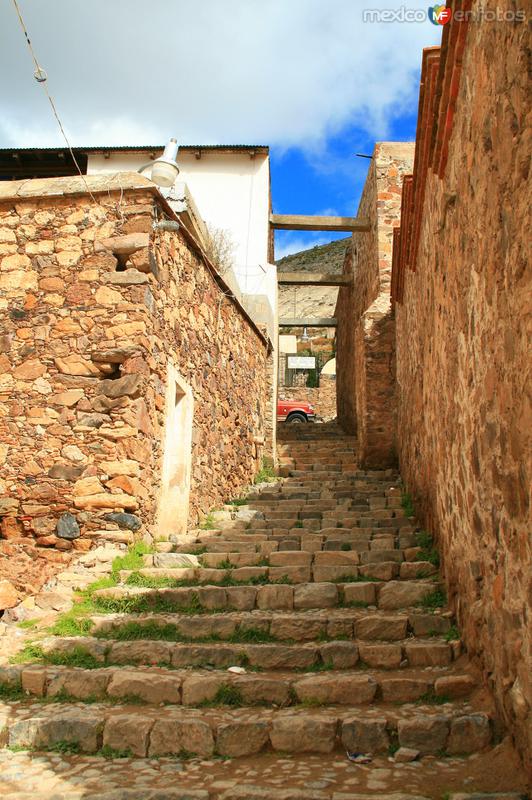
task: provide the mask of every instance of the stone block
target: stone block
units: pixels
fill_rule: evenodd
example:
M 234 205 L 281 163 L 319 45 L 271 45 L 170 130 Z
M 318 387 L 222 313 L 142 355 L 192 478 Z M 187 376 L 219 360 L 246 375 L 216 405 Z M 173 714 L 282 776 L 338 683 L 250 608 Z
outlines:
M 333 583 L 323 583 L 317 584 L 309 583 L 296 586 L 294 590 L 294 608 L 298 609 L 315 608 L 328 608 L 335 607 L 338 603 L 338 591 L 337 586 Z
M 450 675 L 437 678 L 435 682 L 435 693 L 439 696 L 443 696 L 455 699 L 468 696 L 475 688 L 479 683 L 469 675 Z
M 405 654 L 411 666 L 418 666 L 422 667 L 433 666 L 445 666 L 451 663 L 452 657 L 452 651 L 450 645 L 446 643 L 430 642 L 414 642 L 405 644 Z
M 118 751 L 130 751 L 134 756 L 145 757 L 148 751 L 149 735 L 154 723 L 152 719 L 147 719 L 139 714 L 116 714 L 106 720 L 103 735 L 103 745 Z
M 228 681 L 224 676 L 212 676 L 196 675 L 189 677 L 185 677 L 182 686 L 182 704 L 188 706 L 196 706 L 206 701 L 209 702 L 213 700 L 221 686 Z
M 19 676 L 19 684 L 25 692 L 37 697 L 44 697 L 46 693 L 46 689 L 48 678 L 47 670 L 37 666 L 32 666 L 24 668 Z M 0 676 L 0 683 L 6 684 L 4 670 Z
M 335 717 L 324 716 L 300 715 L 293 714 L 282 717 L 278 716 L 273 719 L 270 739 L 273 749 L 278 751 L 295 753 L 306 752 L 313 752 L 330 753 L 334 749 L 336 736 L 337 721 Z
M 398 721 L 398 734 L 400 746 L 418 750 L 422 755 L 435 754 L 446 749 L 447 741 L 449 734 L 449 719 L 442 715 L 434 715 L 430 716 L 416 715 L 411 718 Z
M 59 742 L 66 742 L 78 745 L 81 751 L 89 753 L 94 752 L 98 749 L 99 737 L 103 727 L 103 716 L 93 709 L 88 710 L 80 709 L 71 709 L 63 711 L 55 711 L 53 716 L 38 714 L 11 724 L 9 731 L 8 743 L 10 747 L 26 747 L 30 749 L 48 749 Z
M 400 565 L 400 578 L 403 580 L 414 580 L 428 577 L 437 573 L 438 571 L 436 567 L 429 562 L 423 561 L 417 562 L 405 562 Z
M 290 610 L 294 607 L 294 588 L 287 585 L 277 584 L 279 585 L 266 585 L 258 587 L 257 596 L 257 607 L 263 610 L 268 609 L 275 610 L 279 610 L 283 609 Z
M 115 664 L 130 664 L 149 665 L 166 664 L 170 663 L 171 653 L 171 643 L 162 641 L 117 641 L 112 644 L 108 657 L 108 663 Z
M 258 589 L 254 586 L 241 586 L 237 587 L 226 587 L 227 607 L 239 610 L 251 610 L 255 608 Z
M 54 677 L 49 681 L 46 692 L 48 697 L 53 697 L 58 694 L 65 693 L 70 696 L 81 700 L 105 698 L 107 685 L 110 679 L 110 674 L 108 670 L 73 670 L 62 670 Z
M 267 722 L 236 721 L 234 722 L 222 724 L 218 726 L 216 737 L 216 748 L 218 753 L 223 756 L 237 757 L 257 754 L 265 747 L 269 740 L 269 726 Z
M 289 684 L 288 680 L 263 678 L 253 675 L 244 675 L 239 677 L 235 684 L 241 692 L 244 703 L 249 705 L 264 704 L 287 705 L 289 697 Z
M 300 701 L 318 702 L 322 704 L 338 704 L 345 705 L 369 703 L 374 699 L 377 688 L 377 682 L 372 678 L 365 675 L 317 675 L 294 681 L 293 686 Z
M 373 668 L 380 669 L 395 669 L 399 668 L 402 658 L 402 650 L 399 645 L 385 644 L 372 644 L 360 643 L 359 648 L 359 654 L 361 661 Z
M 269 629 L 271 634 L 277 638 L 298 641 L 313 641 L 326 632 L 326 620 L 317 618 L 311 618 L 286 615 L 273 617 Z
M 350 717 L 343 720 L 341 726 L 341 736 L 342 744 L 348 751 L 360 753 L 369 754 L 387 753 L 390 743 L 389 737 L 387 731 L 387 720 L 382 718 L 367 719 L 369 718 Z
M 359 574 L 364 577 L 371 578 L 381 581 L 392 581 L 399 573 L 399 565 L 394 562 L 386 562 L 382 563 L 371 563 L 359 566 Z
M 374 582 L 359 582 L 355 583 L 346 583 L 343 587 L 343 592 L 344 602 L 346 603 L 374 605 L 376 604 L 376 587 Z
M 206 609 L 213 610 L 225 609 L 227 605 L 227 596 L 226 591 L 224 588 L 212 586 L 207 586 L 203 587 L 200 587 L 196 590 L 201 606 Z
M 327 664 L 332 664 L 335 669 L 349 669 L 355 666 L 359 659 L 359 648 L 355 643 L 347 641 L 339 641 L 335 642 L 329 642 L 320 646 L 319 650 L 322 661 Z
M 288 578 L 292 583 L 305 583 L 311 580 L 311 571 L 310 566 L 285 566 L 269 567 L 268 572 L 269 580 L 273 582 Z
M 380 588 L 378 603 L 379 608 L 386 609 L 394 609 L 407 607 L 416 605 L 428 595 L 432 593 L 437 587 L 431 583 L 423 583 L 391 581 Z
M 305 552 L 302 550 L 298 550 L 294 551 L 281 551 L 272 553 L 269 558 L 270 567 L 300 566 L 303 567 L 310 566 L 312 559 L 311 553 Z
M 409 622 L 416 636 L 421 637 L 435 634 L 436 633 L 441 634 L 445 633 L 450 629 L 451 621 L 449 617 L 427 613 L 409 613 Z
M 140 396 L 143 380 L 142 376 L 138 374 L 127 374 L 120 378 L 102 380 L 99 384 L 99 391 L 105 396 L 109 398 L 114 399 L 126 396 L 133 398 Z
M 313 568 L 313 578 L 315 582 L 337 582 L 341 583 L 344 578 L 353 577 L 358 577 L 359 571 L 358 567 L 352 564 L 348 565 L 315 565 Z
M 246 645 L 245 652 L 249 659 L 250 665 L 256 667 L 269 670 L 292 669 L 304 669 L 316 663 L 317 659 L 317 650 L 313 647 L 278 645 L 272 645 L 265 644 L 261 645 Z
M 389 678 L 383 677 L 380 682 L 382 697 L 385 702 L 395 703 L 414 702 L 429 692 L 432 688 L 432 682 L 430 679 L 418 678 Z
M 199 718 L 195 719 L 187 717 L 187 719 L 161 719 L 156 721 L 151 732 L 149 751 L 150 756 L 178 755 L 182 751 L 190 752 L 202 757 L 210 757 L 214 750 L 214 737 L 210 726 Z
M 408 618 L 405 616 L 395 616 L 391 617 L 385 616 L 367 616 L 356 620 L 355 625 L 355 634 L 357 639 L 368 640 L 382 640 L 397 641 L 405 638 L 407 633 Z
M 314 566 L 349 566 L 358 565 L 360 558 L 358 553 L 355 549 L 350 551 L 326 551 L 316 552 L 314 556 Z
M 455 718 L 452 720 L 450 734 L 447 746 L 447 752 L 452 755 L 464 754 L 468 754 L 480 751 L 487 747 L 491 742 L 491 733 L 489 717 L 485 714 L 480 713 L 476 713 Z
M 117 699 L 126 699 L 130 697 L 139 698 L 145 702 L 155 704 L 166 703 L 181 704 L 181 678 L 172 674 L 168 675 L 151 672 L 120 670 L 113 672 L 107 688 L 107 696 Z

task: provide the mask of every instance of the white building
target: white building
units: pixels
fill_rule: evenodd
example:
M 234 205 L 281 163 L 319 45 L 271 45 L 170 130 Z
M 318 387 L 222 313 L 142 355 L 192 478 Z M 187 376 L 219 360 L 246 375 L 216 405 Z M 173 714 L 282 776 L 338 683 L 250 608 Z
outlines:
M 207 227 L 226 231 L 234 244 L 234 264 L 232 272 L 223 276 L 255 320 L 267 325 L 273 342 L 277 332 L 277 277 L 273 257 L 273 242 L 269 229 L 270 190 L 269 148 L 265 146 L 233 145 L 195 146 L 180 146 L 177 159 L 180 170 L 175 186 L 161 190 L 176 211 L 180 210 L 184 184 L 199 215 Z M 5 148 L 0 151 L 0 180 L 68 175 L 78 173 L 69 151 L 63 148 Z M 96 147 L 74 148 L 74 154 L 83 172 L 90 174 L 136 171 L 162 154 L 165 145 L 151 146 Z M 150 173 L 148 168 L 144 173 L 148 178 Z

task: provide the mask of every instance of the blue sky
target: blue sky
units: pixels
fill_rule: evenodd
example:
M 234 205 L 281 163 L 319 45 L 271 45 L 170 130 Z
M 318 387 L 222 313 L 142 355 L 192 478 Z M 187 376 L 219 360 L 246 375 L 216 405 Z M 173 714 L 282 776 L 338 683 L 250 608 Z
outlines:
M 298 148 L 283 150 L 274 147 L 271 152 L 272 204 L 275 213 L 319 214 L 345 216 L 356 216 L 359 201 L 369 166 L 369 159 L 357 157 L 356 153 L 371 155 L 376 141 L 364 129 L 351 124 L 327 139 L 325 150 L 318 155 Z M 287 231 L 275 231 L 276 258 L 336 239 L 347 237 L 346 233 Z M 388 121 L 387 141 L 414 141 L 417 116 L 417 102 L 403 114 Z
M 441 41 L 441 28 L 428 20 L 426 0 L 195 0 L 90 0 L 18 0 L 36 53 L 49 78 L 47 83 L 73 146 L 156 144 L 175 136 L 183 144 L 268 144 L 271 150 L 273 208 L 280 213 L 324 213 L 354 215 L 368 166 L 367 159 L 356 158 L 355 152 L 371 154 L 375 141 L 414 139 L 422 48 Z M 34 69 L 11 0 L 0 2 L 0 146 L 65 146 L 44 94 L 33 77 Z M 277 232 L 278 254 L 332 239 L 332 235 Z M 416 22 L 367 20 L 368 11 L 412 9 L 418 17 Z

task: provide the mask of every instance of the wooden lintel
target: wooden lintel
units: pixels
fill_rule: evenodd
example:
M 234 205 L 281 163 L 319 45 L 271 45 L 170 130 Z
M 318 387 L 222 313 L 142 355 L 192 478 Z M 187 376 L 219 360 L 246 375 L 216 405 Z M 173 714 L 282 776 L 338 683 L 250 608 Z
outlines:
M 335 231 L 344 231 L 348 232 L 359 231 L 370 231 L 370 225 L 369 220 L 365 218 L 351 217 L 322 216 L 302 215 L 288 215 L 270 214 L 270 224 L 273 229 L 284 230 Z
M 317 273 L 300 271 L 298 272 L 288 272 L 278 273 L 278 277 L 277 281 L 279 285 L 295 285 L 340 286 L 352 285 L 353 280 L 351 275 L 340 274 Z
M 283 319 L 279 321 L 279 327 L 290 327 L 288 328 L 297 327 L 315 327 L 319 328 L 328 327 L 337 327 L 337 322 L 336 318 L 302 318 L 300 319 Z

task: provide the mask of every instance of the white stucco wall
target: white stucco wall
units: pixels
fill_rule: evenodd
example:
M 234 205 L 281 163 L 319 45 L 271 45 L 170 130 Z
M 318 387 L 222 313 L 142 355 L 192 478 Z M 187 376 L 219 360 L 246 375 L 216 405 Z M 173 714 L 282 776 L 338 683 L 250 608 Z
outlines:
M 178 155 L 178 163 L 181 170 L 177 180 L 185 182 L 205 222 L 209 225 L 228 230 L 235 244 L 235 271 L 243 292 L 248 293 L 261 277 L 260 265 L 266 266 L 268 259 L 268 241 L 270 182 L 268 154 L 258 153 L 252 157 L 247 151 L 238 152 L 201 150 L 201 158 L 196 158 L 194 152 L 182 150 Z M 102 154 L 89 154 L 87 172 L 91 174 L 104 172 L 109 173 L 136 170 L 145 163 L 149 162 L 151 153 L 134 152 L 128 153 L 109 153 L 108 159 Z M 163 189 L 162 193 L 166 195 L 170 190 Z

